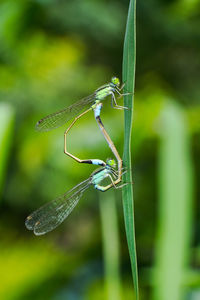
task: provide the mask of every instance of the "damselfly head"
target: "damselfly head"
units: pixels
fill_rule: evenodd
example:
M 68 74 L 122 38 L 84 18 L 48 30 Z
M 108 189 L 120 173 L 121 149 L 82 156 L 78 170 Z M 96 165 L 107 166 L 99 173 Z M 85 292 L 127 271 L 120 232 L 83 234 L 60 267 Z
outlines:
M 116 163 L 114 159 L 110 159 L 110 158 L 106 160 L 106 165 L 113 168 L 116 168 Z
M 112 77 L 111 81 L 115 86 L 119 87 L 120 86 L 120 82 L 119 78 L 115 77 Z

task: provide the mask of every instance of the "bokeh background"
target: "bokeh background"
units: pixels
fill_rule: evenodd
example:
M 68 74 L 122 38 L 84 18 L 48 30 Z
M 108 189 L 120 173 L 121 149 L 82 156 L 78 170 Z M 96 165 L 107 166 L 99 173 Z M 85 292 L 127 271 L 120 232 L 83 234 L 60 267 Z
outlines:
M 63 108 L 88 95 L 115 75 L 121 79 L 124 35 L 129 2 L 125 0 L 75 0 L 71 1 L 41 0 L 30 1 L 22 0 L 1 0 L 0 6 L 0 206 L 0 298 L 5 300 L 38 299 L 110 299 L 134 299 L 130 264 L 124 227 L 121 192 L 112 190 L 105 193 L 99 193 L 91 188 L 84 194 L 79 204 L 67 220 L 54 231 L 44 236 L 36 237 L 24 227 L 25 217 L 43 204 L 55 198 L 88 177 L 95 167 L 78 164 L 63 154 L 63 134 L 65 126 L 48 133 L 39 133 L 34 130 L 35 123 L 43 116 Z M 200 127 L 200 87 L 199 83 L 200 65 L 200 1 L 174 0 L 140 0 L 137 4 L 137 59 L 132 148 L 136 235 L 141 299 L 173 300 L 184 299 L 200 299 L 200 215 L 199 211 Z M 81 158 L 104 158 L 113 156 L 97 127 L 92 112 L 79 122 L 72 131 L 69 138 L 70 150 Z M 119 151 L 123 155 L 123 112 L 111 108 L 110 101 L 105 101 L 101 118 Z

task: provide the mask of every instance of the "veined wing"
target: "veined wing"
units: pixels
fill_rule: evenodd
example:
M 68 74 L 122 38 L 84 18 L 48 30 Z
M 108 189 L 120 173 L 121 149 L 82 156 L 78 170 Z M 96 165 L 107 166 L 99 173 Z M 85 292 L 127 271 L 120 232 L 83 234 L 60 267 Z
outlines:
M 86 97 L 75 103 L 64 109 L 57 112 L 51 114 L 43 118 L 36 123 L 36 130 L 39 131 L 48 131 L 56 128 L 61 126 L 74 117 L 80 112 L 84 109 L 84 107 L 91 105 L 92 102 L 95 101 L 95 94 L 93 94 Z
M 91 180 L 92 179 L 88 178 L 61 196 L 46 204 L 41 207 L 26 218 L 25 225 L 28 229 L 33 231 L 35 235 L 42 235 L 54 229 L 65 220 L 72 211 L 77 204 L 83 193 L 91 184 Z

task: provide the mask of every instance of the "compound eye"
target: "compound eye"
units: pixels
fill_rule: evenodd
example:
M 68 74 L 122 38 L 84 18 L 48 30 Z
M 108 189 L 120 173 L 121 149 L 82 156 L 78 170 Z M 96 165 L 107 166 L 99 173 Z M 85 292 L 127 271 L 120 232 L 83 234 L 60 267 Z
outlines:
M 112 77 L 111 82 L 117 86 L 121 85 L 120 84 L 120 82 L 119 78 L 115 77 Z
M 107 159 L 107 165 L 108 165 L 115 168 L 116 167 L 116 163 L 114 159 Z

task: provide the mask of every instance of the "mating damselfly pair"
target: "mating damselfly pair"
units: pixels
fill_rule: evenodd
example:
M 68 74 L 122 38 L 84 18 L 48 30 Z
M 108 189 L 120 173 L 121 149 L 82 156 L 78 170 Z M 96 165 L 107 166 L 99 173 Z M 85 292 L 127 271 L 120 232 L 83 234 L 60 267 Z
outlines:
M 85 190 L 92 185 L 97 189 L 101 191 L 106 191 L 112 187 L 117 188 L 123 185 L 117 186 L 122 181 L 122 160 L 115 146 L 105 128 L 100 117 L 102 106 L 102 102 L 107 96 L 111 95 L 111 104 L 113 108 L 120 109 L 127 109 L 127 107 L 119 106 L 117 103 L 115 95 L 117 94 L 119 98 L 125 95 L 120 92 L 124 88 L 124 83 L 120 88 L 120 82 L 117 77 L 113 77 L 110 83 L 104 85 L 99 88 L 92 94 L 64 109 L 55 113 L 48 115 L 36 123 L 36 130 L 41 131 L 48 131 L 63 125 L 74 117 L 74 120 L 64 133 L 64 153 L 78 162 L 97 165 L 101 166 L 101 168 L 93 172 L 89 178 L 80 183 L 60 197 L 46 204 L 28 216 L 25 222 L 26 227 L 30 230 L 33 230 L 36 235 L 42 235 L 56 228 L 71 212 L 78 202 Z M 109 159 L 105 162 L 99 159 L 81 159 L 68 152 L 67 147 L 67 135 L 73 126 L 80 118 L 93 109 L 96 121 L 104 137 L 115 157 L 118 165 L 118 171 L 115 170 L 116 166 L 114 159 Z M 99 184 L 106 178 L 110 178 L 110 184 L 103 186 Z M 83 113 L 84 107 L 86 109 Z

